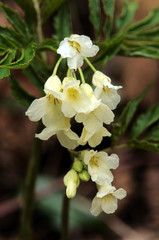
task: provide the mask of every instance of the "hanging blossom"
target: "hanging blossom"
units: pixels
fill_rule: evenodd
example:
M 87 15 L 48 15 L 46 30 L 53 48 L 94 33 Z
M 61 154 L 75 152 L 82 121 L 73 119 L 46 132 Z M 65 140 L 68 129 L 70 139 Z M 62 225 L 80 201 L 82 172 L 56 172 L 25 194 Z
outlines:
M 105 213 L 110 214 L 115 212 L 117 208 L 117 200 L 120 199 L 120 200 L 126 197 L 126 192 L 125 190 L 121 188 L 117 190 L 116 189 L 114 186 L 110 185 L 106 185 L 104 186 L 100 186 L 98 187 L 99 189 L 95 197 L 92 202 L 91 211 L 91 212 L 94 216 L 98 216 L 102 211 L 102 209 Z
M 92 42 L 88 36 L 82 35 L 74 34 L 69 37 L 63 39 L 65 40 L 61 41 L 61 42 L 58 49 L 57 48 L 57 53 L 59 53 L 60 54 L 62 58 L 67 58 L 67 63 L 69 68 L 71 69 L 75 69 L 75 70 L 83 65 L 83 59 L 86 57 L 94 57 L 97 53 L 99 51 L 99 47 L 95 45 L 92 44 Z
M 115 154 L 111 154 L 109 157 L 108 154 L 105 152 L 101 152 L 103 151 L 98 152 L 93 150 L 86 151 L 86 152 L 84 156 L 84 162 L 88 167 L 88 173 L 90 174 L 92 181 L 98 183 L 96 184 L 101 185 L 110 184 L 113 180 L 113 175 L 110 170 L 111 169 L 115 169 L 118 167 L 119 163 L 119 159 L 117 155 Z
M 111 84 L 111 79 L 101 72 L 100 71 L 96 71 L 93 76 L 92 82 L 95 87 L 96 87 L 94 93 L 97 98 L 97 99 L 101 99 L 103 103 L 107 105 L 111 110 L 114 110 L 119 102 L 120 102 L 120 96 L 117 92 L 118 89 L 122 88 L 122 86 L 115 86 Z
M 96 70 L 86 57 L 94 57 L 100 48 L 94 45 L 88 36 L 74 34 L 69 37 L 64 39 L 60 44 L 57 50 L 61 57 L 56 64 L 52 76 L 48 78 L 48 79 L 44 85 L 44 90 L 45 96 L 38 99 L 34 100 L 26 112 L 26 114 L 32 122 L 42 120 L 44 128 L 41 132 L 36 134 L 35 137 L 45 140 L 56 134 L 57 137 L 61 145 L 69 149 L 73 149 L 80 145 L 84 145 L 87 143 L 92 147 L 98 146 L 102 141 L 103 137 L 107 136 L 110 137 L 111 133 L 106 129 L 105 125 L 109 125 L 114 119 L 114 113 L 112 112 L 116 107 L 120 100 L 120 97 L 117 91 L 122 86 L 115 86 L 111 84 L 111 79 L 101 72 Z M 66 194 L 68 198 L 73 198 L 76 194 L 77 189 L 81 180 L 86 182 L 90 179 L 97 185 L 98 191 L 92 202 L 91 213 L 95 216 L 99 215 L 103 211 L 106 213 L 113 213 L 117 208 L 117 199 L 123 199 L 126 195 L 126 191 L 121 188 L 117 190 L 114 186 L 111 185 L 114 178 L 111 170 L 117 168 L 119 164 L 119 157 L 115 154 L 108 155 L 106 152 L 90 150 L 86 150 L 76 154 L 72 167 L 64 177 L 64 184 L 66 187 Z M 93 87 L 85 82 L 84 76 L 81 67 L 84 59 L 94 72 L 92 80 Z M 62 82 L 57 75 L 57 70 L 62 59 L 63 58 L 67 58 L 68 69 L 67 73 Z M 73 122 L 84 124 L 80 136 L 71 130 L 71 123 Z M 74 70 L 78 69 L 81 78 L 81 82 L 78 78 L 77 80 Z
M 60 141 L 61 145 L 65 147 L 70 149 L 74 149 L 78 144 L 78 139 L 79 139 L 78 135 L 73 132 L 70 128 L 71 127 L 70 120 L 70 119 L 65 116 L 61 110 L 61 106 L 62 104 L 61 99 L 60 92 L 62 88 L 60 79 L 56 76 L 52 76 L 46 81 L 45 86 L 45 90 L 44 90 L 46 95 L 44 97 L 34 100 L 26 112 L 26 114 L 32 122 L 33 121 L 39 121 L 41 118 L 45 127 L 42 131 L 41 133 L 34 135 L 42 140 L 46 140 L 52 136 L 56 134 L 59 141 Z

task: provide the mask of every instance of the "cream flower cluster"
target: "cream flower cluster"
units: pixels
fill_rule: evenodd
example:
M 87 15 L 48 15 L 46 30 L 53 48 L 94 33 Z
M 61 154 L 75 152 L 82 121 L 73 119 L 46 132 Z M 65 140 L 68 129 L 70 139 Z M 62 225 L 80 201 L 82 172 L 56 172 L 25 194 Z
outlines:
M 99 215 L 103 211 L 108 214 L 114 213 L 116 211 L 118 203 L 117 202 L 118 199 L 123 199 L 126 195 L 126 191 L 121 188 L 117 190 L 112 184 L 114 178 L 111 169 L 116 169 L 119 165 L 119 159 L 116 154 L 112 154 L 109 156 L 106 152 L 100 151 L 100 152 L 92 150 L 85 150 L 78 154 L 80 155 L 75 160 L 71 170 L 65 175 L 64 179 L 64 183 L 66 187 L 66 194 L 68 198 L 73 198 L 76 194 L 77 188 L 79 185 L 80 180 L 87 181 L 91 178 L 92 181 L 96 183 L 98 191 L 92 202 L 91 209 L 91 213 L 95 216 Z
M 95 147 L 100 144 L 104 136 L 112 136 L 105 126 L 110 124 L 114 119 L 114 113 L 112 112 L 116 107 L 120 100 L 120 97 L 117 91 L 122 86 L 115 86 L 111 84 L 111 79 L 101 72 L 96 70 L 87 58 L 88 57 L 94 57 L 100 49 L 94 45 L 88 36 L 74 34 L 66 38 L 61 42 L 56 52 L 62 56 L 56 64 L 52 75 L 46 80 L 44 87 L 44 96 L 33 101 L 26 112 L 26 114 L 32 122 L 42 120 L 44 128 L 41 132 L 35 135 L 35 137 L 45 140 L 56 134 L 57 137 L 61 145 L 68 149 L 74 149 L 80 145 L 84 145 L 88 143 L 90 147 Z M 117 199 L 123 199 L 126 195 L 125 190 L 121 189 L 117 190 L 111 184 L 113 180 L 113 175 L 110 169 L 116 169 L 119 164 L 119 160 L 117 154 L 111 154 L 110 156 L 105 152 L 99 152 L 92 150 L 86 150 L 79 153 L 76 152 L 77 157 L 74 158 L 74 162 L 72 168 L 64 177 L 64 183 L 66 187 L 66 194 L 68 198 L 74 197 L 81 180 L 86 181 L 90 179 L 97 184 L 98 191 L 92 203 L 91 212 L 93 215 L 97 216 L 102 210 L 107 213 L 113 213 L 117 208 Z M 94 72 L 91 85 L 86 82 L 81 67 L 85 61 Z M 67 58 L 68 70 L 66 76 L 62 80 L 58 77 L 57 72 L 60 63 L 63 58 Z M 72 121 L 83 125 L 83 126 L 80 136 L 75 133 L 71 128 Z M 76 77 L 76 69 L 79 73 L 79 78 Z
M 85 145 L 87 142 L 91 147 L 95 147 L 101 143 L 103 137 L 112 135 L 104 126 L 104 124 L 110 124 L 114 119 L 113 109 L 115 109 L 120 100 L 120 97 L 117 92 L 120 87 L 113 86 L 110 79 L 103 73 L 95 70 L 92 80 L 92 86 L 82 81 L 76 79 L 74 70 L 79 69 L 82 78 L 80 67 L 83 63 L 84 58 L 95 56 L 99 49 L 97 46 L 93 45 L 89 37 L 82 35 L 80 36 L 75 34 L 70 36 L 70 38 L 66 38 L 61 42 L 57 51 L 63 58 L 67 58 L 69 70 L 67 76 L 61 81 L 54 70 L 52 76 L 46 81 L 44 88 L 45 96 L 39 99 L 34 100 L 27 111 L 26 114 L 31 121 L 37 121 L 41 119 L 45 127 L 42 132 L 35 136 L 41 139 L 46 140 L 56 134 L 61 145 L 69 149 L 73 149 L 80 145 Z M 72 118 L 78 123 L 83 123 L 83 129 L 80 137 L 71 130 L 71 123 Z

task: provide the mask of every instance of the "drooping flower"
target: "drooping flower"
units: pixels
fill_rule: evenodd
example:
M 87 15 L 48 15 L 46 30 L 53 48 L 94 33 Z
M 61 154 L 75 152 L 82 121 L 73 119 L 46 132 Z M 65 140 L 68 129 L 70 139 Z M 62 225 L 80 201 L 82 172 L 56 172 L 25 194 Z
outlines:
M 115 212 L 117 208 L 117 199 L 122 199 L 126 196 L 126 192 L 125 190 L 121 188 L 117 190 L 116 189 L 114 186 L 110 185 L 105 185 L 107 186 L 99 186 L 99 190 L 94 198 L 92 202 L 91 209 L 91 213 L 95 216 L 99 215 L 102 211 L 102 209 L 105 213 L 110 214 Z
M 122 88 L 122 86 L 115 86 L 111 84 L 111 79 L 101 72 L 100 71 L 96 71 L 93 76 L 92 82 L 94 86 L 96 86 L 94 93 L 97 98 L 98 99 L 102 99 L 102 102 L 108 106 L 111 110 L 115 109 L 117 105 L 120 101 L 120 96 L 117 92 L 118 89 Z
M 110 184 L 113 180 L 113 175 L 110 170 L 111 169 L 115 169 L 118 167 L 119 163 L 119 159 L 117 155 L 115 154 L 111 154 L 109 157 L 108 154 L 106 152 L 102 152 L 102 151 L 99 152 L 92 150 L 88 151 L 87 151 L 84 156 L 84 163 L 88 165 L 88 171 L 91 177 L 92 181 L 98 183 L 96 184 L 101 185 Z
M 65 116 L 61 110 L 61 104 L 62 104 L 60 99 L 61 97 L 60 93 L 61 89 L 61 82 L 57 76 L 53 76 L 55 77 L 51 77 L 46 81 L 45 86 L 45 91 L 46 95 L 44 97 L 34 100 L 28 109 L 26 113 L 26 114 L 32 122 L 33 121 L 38 121 L 42 118 L 42 121 L 45 126 L 41 133 L 34 135 L 42 140 L 46 140 L 52 136 L 56 134 L 62 146 L 63 146 L 70 149 L 74 149 L 78 145 L 78 141 L 79 137 L 70 129 L 71 125 L 70 124 L 70 119 L 66 117 Z
M 74 116 L 76 115 L 74 114 L 87 112 L 89 111 L 91 106 L 91 102 L 89 98 L 85 93 L 80 87 L 80 81 L 74 79 L 74 81 L 70 81 L 69 83 L 64 85 L 64 89 L 63 91 L 61 101 L 62 99 L 62 112 L 63 112 L 65 116 L 70 118 Z
M 83 59 L 86 57 L 92 57 L 96 55 L 99 50 L 99 47 L 95 45 L 92 44 L 92 42 L 89 37 L 84 35 L 73 34 L 68 38 L 64 38 L 63 42 L 62 40 L 56 52 L 60 54 L 62 58 L 67 58 L 67 63 L 69 68 L 71 69 L 75 69 L 75 70 L 83 65 Z
M 82 133 L 78 141 L 78 143 L 81 145 L 85 145 L 88 141 L 89 146 L 94 147 L 98 146 L 102 141 L 103 137 L 110 137 L 111 135 L 111 134 L 106 128 L 102 127 L 101 126 L 100 130 L 94 133 L 92 133 L 88 131 L 84 128 L 83 127 Z

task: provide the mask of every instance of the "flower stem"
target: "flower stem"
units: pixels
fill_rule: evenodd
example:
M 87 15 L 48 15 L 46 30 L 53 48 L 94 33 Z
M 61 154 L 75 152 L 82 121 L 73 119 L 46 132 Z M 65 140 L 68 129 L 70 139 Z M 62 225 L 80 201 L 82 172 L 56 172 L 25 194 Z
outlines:
M 70 204 L 69 197 L 68 199 L 65 193 L 64 194 L 63 201 L 62 212 L 62 216 L 61 231 L 61 240 L 68 240 L 69 230 L 69 204 L 70 206 L 69 202 Z
M 96 70 L 94 66 L 92 64 L 88 59 L 88 58 L 85 57 L 84 59 L 85 61 L 90 67 L 93 71 L 94 72 L 96 72 Z
M 37 138 L 35 138 L 33 144 L 31 155 L 30 159 L 26 176 L 23 194 L 22 201 L 22 210 L 21 217 L 20 236 L 20 240 L 31 240 L 32 238 L 32 226 L 31 228 L 32 222 L 32 217 L 34 202 L 34 193 L 35 185 L 38 169 L 40 156 L 41 154 L 41 140 Z M 37 127 L 37 131 L 38 133 L 41 129 L 41 122 L 39 122 Z
M 118 145 L 116 145 L 116 146 L 104 149 L 104 151 L 108 153 L 114 151 L 115 150 L 127 148 L 130 146 L 126 143 Z
M 85 79 L 81 68 L 79 66 L 78 70 L 80 74 L 81 79 L 83 84 L 85 83 Z
M 37 15 L 37 31 L 38 41 L 41 42 L 42 42 L 44 38 L 43 35 L 42 28 L 42 24 L 40 10 L 39 1 L 37 0 L 33 0 L 34 7 Z M 45 62 L 47 62 L 47 56 L 45 52 L 44 53 L 43 51 L 42 56 Z
M 57 73 L 58 68 L 62 60 L 62 57 L 60 57 L 56 64 L 54 69 L 53 72 L 52 76 L 56 75 Z

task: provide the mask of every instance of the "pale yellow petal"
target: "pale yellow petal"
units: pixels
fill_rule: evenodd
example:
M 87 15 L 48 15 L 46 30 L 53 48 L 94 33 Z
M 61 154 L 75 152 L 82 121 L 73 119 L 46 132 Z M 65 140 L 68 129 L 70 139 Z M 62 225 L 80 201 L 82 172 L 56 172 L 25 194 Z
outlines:
M 97 216 L 102 212 L 101 203 L 101 199 L 96 197 L 92 200 L 92 203 L 90 211 L 92 215 Z
M 109 195 L 108 195 L 102 198 L 101 205 L 102 209 L 105 213 L 110 214 L 115 212 L 117 208 L 117 199 L 113 196 L 111 194 Z

